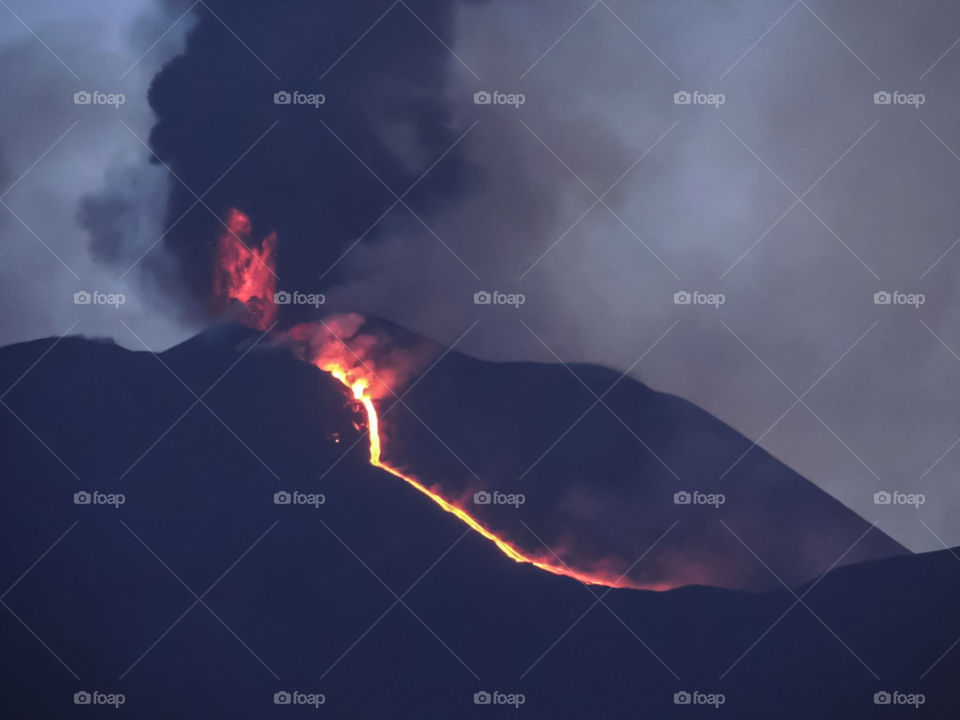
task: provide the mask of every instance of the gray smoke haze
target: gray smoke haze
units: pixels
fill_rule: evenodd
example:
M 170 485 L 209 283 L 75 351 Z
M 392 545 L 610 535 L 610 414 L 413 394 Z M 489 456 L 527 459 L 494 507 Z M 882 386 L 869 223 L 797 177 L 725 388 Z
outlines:
M 344 261 L 354 281 L 329 294 L 333 306 L 378 313 L 449 344 L 474 326 L 457 348 L 484 358 L 592 361 L 626 370 L 667 331 L 631 373 L 656 389 L 676 393 L 708 409 L 916 551 L 960 543 L 957 526 L 960 417 L 953 387 L 960 374 L 957 276 L 960 251 L 948 252 L 960 233 L 960 207 L 954 197 L 960 173 L 957 80 L 960 52 L 944 54 L 960 31 L 960 15 L 952 2 L 924 2 L 922 12 L 895 2 L 806 3 L 633 4 L 613 1 L 603 4 L 552 2 L 550 13 L 503 2 L 462 10 L 451 66 L 450 101 L 464 132 L 476 123 L 463 142 L 480 178 L 473 192 L 425 219 L 436 237 L 399 210 L 386 219 L 388 240 L 356 248 Z M 874 504 L 875 491 L 925 492 L 921 509 Z M 478 290 L 525 293 L 521 309 L 473 304 Z M 874 304 L 874 292 L 895 290 L 926 295 L 921 308 Z M 676 105 L 673 94 L 683 90 L 725 94 L 722 107 Z M 526 94 L 522 107 L 473 104 L 475 90 Z M 722 307 L 674 305 L 674 292 L 724 293 Z M 878 90 L 926 94 L 921 107 L 874 104 Z
M 1 344 L 70 332 L 117 338 L 124 346 L 143 348 L 123 323 L 154 348 L 164 348 L 190 333 L 166 311 L 157 291 L 143 282 L 142 264 L 149 263 L 162 267 L 165 254 L 157 247 L 137 262 L 163 232 L 163 213 L 171 179 L 164 168 L 147 164 L 148 152 L 136 137 L 147 138 L 154 119 L 146 100 L 146 87 L 163 62 L 179 50 L 188 18 L 165 34 L 179 15 L 174 4 L 162 9 L 146 0 L 119 7 L 114 3 L 96 1 L 65 11 L 63 6 L 44 3 L 10 3 L 0 10 L 0 62 L 7 71 L 0 76 L 0 92 L 5 110 L 0 119 L 0 199 L 0 229 L 5 255 L 0 271 L 0 300 L 7 310 L 0 334 Z M 123 293 L 126 302 L 118 307 L 74 304 L 74 292 Z M 124 93 L 126 101 L 118 107 L 74 104 L 75 92 Z

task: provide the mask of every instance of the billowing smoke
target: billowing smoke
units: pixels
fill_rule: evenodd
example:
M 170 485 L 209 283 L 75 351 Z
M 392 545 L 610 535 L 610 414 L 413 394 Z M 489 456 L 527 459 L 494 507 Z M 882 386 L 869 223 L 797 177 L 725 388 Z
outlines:
M 319 321 L 300 324 L 290 329 L 285 337 L 293 343 L 296 352 L 304 360 L 326 371 L 333 369 L 342 372 L 348 385 L 361 378 L 366 381 L 369 396 L 374 399 L 401 398 L 409 379 L 426 367 L 442 350 L 437 344 L 386 325 L 371 321 L 356 313 L 329 316 Z
M 187 6 L 180 0 L 171 0 L 162 8 L 152 0 L 136 0 L 120 5 L 102 0 L 80 4 L 12 3 L 0 7 L 0 64 L 13 70 L 0 76 L 0 202 L 0 231 L 6 258 L 0 270 L 0 303 L 10 309 L 0 330 L 0 344 L 61 334 L 114 335 L 122 344 L 143 349 L 121 321 L 152 347 L 160 349 L 183 339 L 188 332 L 165 312 L 176 278 L 164 275 L 164 253 L 150 250 L 163 231 L 163 207 L 171 179 L 165 168 L 147 165 L 144 144 L 155 119 L 146 101 L 146 87 L 165 62 L 179 51 L 191 19 L 172 25 Z M 126 302 L 118 307 L 74 304 L 77 291 L 123 294 Z M 75 103 L 76 92 L 122 93 L 126 101 L 119 106 Z M 150 285 L 164 277 L 164 302 L 157 302 Z M 146 263 L 153 265 L 149 279 L 139 274 Z
M 361 244 L 347 257 L 346 283 L 328 293 L 331 304 L 389 317 L 450 344 L 488 359 L 595 362 L 629 372 L 657 389 L 679 394 L 718 416 L 915 550 L 960 542 L 952 520 L 960 506 L 953 479 L 960 467 L 960 418 L 942 383 L 958 372 L 960 314 L 957 310 L 960 212 L 954 196 L 960 171 L 955 84 L 960 58 L 951 26 L 956 5 L 935 0 L 926 13 L 913 13 L 891 0 L 842 4 L 610 2 L 595 5 L 557 0 L 546 14 L 540 4 L 499 3 L 461 10 L 454 51 L 482 80 L 458 73 L 449 82 L 449 100 L 460 128 L 475 126 L 461 145 L 463 154 L 481 169 L 475 187 L 424 218 L 434 233 L 398 214 L 380 244 Z M 925 492 L 928 502 L 913 514 L 874 502 L 875 492 Z M 477 87 L 526 95 L 520 107 L 472 104 Z M 473 304 L 474 292 L 495 290 L 526 296 L 522 306 Z M 922 306 L 874 304 L 876 292 L 923 293 Z M 674 304 L 674 294 L 694 291 L 725 296 L 720 306 Z M 674 103 L 681 92 L 722 93 L 723 105 Z M 874 103 L 875 93 L 923 94 L 923 105 Z
M 151 147 L 180 180 L 173 188 L 168 205 L 168 233 L 164 241 L 175 254 L 188 289 L 188 308 L 195 313 L 209 298 L 214 242 L 227 208 L 239 207 L 252 219 L 254 236 L 276 231 L 281 242 L 276 266 L 285 289 L 313 293 L 341 275 L 337 260 L 356 240 L 374 241 L 378 230 L 375 223 L 434 161 L 456 138 L 445 97 L 449 52 L 456 3 L 434 0 L 394 4 L 387 0 L 351 4 L 303 2 L 270 4 L 245 0 L 208 2 L 188 39 L 186 52 L 163 69 L 151 88 L 150 101 L 159 119 L 151 135 Z M 464 163 L 456 150 L 403 200 L 418 213 L 427 213 L 463 182 Z

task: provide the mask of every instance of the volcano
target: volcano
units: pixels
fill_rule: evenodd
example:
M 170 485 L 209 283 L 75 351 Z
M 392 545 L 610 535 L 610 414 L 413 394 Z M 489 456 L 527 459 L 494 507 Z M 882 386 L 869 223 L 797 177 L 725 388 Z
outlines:
M 390 391 L 371 386 L 386 463 L 421 481 L 424 493 L 371 462 L 369 415 L 342 381 L 307 361 L 292 337 L 225 323 L 161 354 L 127 351 L 109 342 L 67 336 L 0 349 L 6 477 L 0 524 L 6 578 L 2 691 L 12 716 L 64 717 L 78 692 L 122 693 L 132 717 L 277 717 L 288 697 L 290 715 L 316 716 L 311 697 L 334 717 L 489 717 L 521 707 L 537 717 L 689 717 L 688 704 L 706 704 L 726 717 L 876 717 L 878 701 L 921 697 L 928 717 L 952 717 L 960 706 L 947 683 L 960 667 L 950 645 L 960 634 L 960 619 L 950 601 L 960 590 L 960 567 L 951 552 L 914 556 L 758 448 L 702 410 L 600 367 L 486 363 L 445 349 L 380 321 L 367 321 L 337 338 L 390 379 Z M 566 577 L 516 559 L 436 502 L 431 493 L 444 497 L 527 558 L 548 560 L 573 571 Z M 723 504 L 673 502 L 681 492 L 726 496 Z M 473 501 L 482 496 L 525 497 L 523 503 Z M 398 373 L 397 347 L 417 362 Z M 550 446 L 582 415 L 565 440 Z
M 800 583 L 841 564 L 904 554 L 904 548 L 733 430 L 695 406 L 602 367 L 480 362 L 380 319 L 348 314 L 332 315 L 271 333 L 298 357 L 337 379 L 351 396 L 366 428 L 370 463 L 407 483 L 492 543 L 510 559 L 592 584 L 660 590 L 697 583 L 753 591 Z M 228 308 L 243 325 L 263 331 L 276 329 L 281 293 L 275 293 L 275 232 L 251 244 L 252 223 L 244 211 L 232 209 L 219 239 L 212 297 L 216 310 Z

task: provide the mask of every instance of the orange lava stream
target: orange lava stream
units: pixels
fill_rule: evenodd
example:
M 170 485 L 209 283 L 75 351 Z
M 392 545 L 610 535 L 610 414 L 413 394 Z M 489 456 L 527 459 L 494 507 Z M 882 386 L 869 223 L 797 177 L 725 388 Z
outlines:
M 274 293 L 276 289 L 275 260 L 277 236 L 271 232 L 258 247 L 249 243 L 252 228 L 251 219 L 243 212 L 235 208 L 229 211 L 225 220 L 226 231 L 219 238 L 214 276 L 214 298 L 222 311 L 232 298 L 243 303 L 248 312 L 245 323 L 263 331 L 272 326 L 277 315 Z M 554 556 L 556 562 L 545 556 L 531 557 L 487 528 L 462 508 L 451 503 L 416 480 L 382 461 L 379 415 L 370 392 L 370 380 L 365 377 L 356 378 L 357 368 L 348 369 L 353 364 L 334 357 L 343 356 L 339 349 L 333 358 L 329 355 L 329 347 L 321 347 L 309 361 L 335 377 L 352 392 L 353 396 L 364 408 L 367 421 L 370 463 L 404 481 L 428 497 L 445 511 L 450 513 L 496 546 L 506 556 L 518 563 L 527 563 L 552 574 L 570 577 L 584 583 L 612 587 L 641 587 L 612 572 L 581 572 L 567 567 Z M 309 326 L 299 326 L 289 331 L 290 336 L 309 345 L 310 331 Z M 328 333 L 347 349 L 342 339 L 325 323 L 321 323 Z M 346 335 L 353 336 L 358 330 L 354 326 Z M 350 349 L 362 366 L 363 361 Z M 646 589 L 668 589 L 654 586 Z M 336 324 L 335 320 L 328 318 L 328 322 Z
M 351 383 L 343 369 L 335 366 L 323 368 L 351 390 L 354 398 L 362 404 L 365 410 L 369 439 L 370 463 L 401 479 L 428 497 L 445 511 L 452 514 L 486 539 L 494 543 L 499 550 L 508 557 L 518 563 L 527 563 L 552 574 L 566 576 L 587 584 L 615 587 L 637 587 L 625 578 L 620 577 L 613 580 L 571 569 L 561 563 L 530 557 L 485 527 L 463 509 L 451 503 L 416 480 L 382 461 L 381 456 L 381 443 L 378 414 L 373 400 L 368 393 L 368 380 L 361 378 Z

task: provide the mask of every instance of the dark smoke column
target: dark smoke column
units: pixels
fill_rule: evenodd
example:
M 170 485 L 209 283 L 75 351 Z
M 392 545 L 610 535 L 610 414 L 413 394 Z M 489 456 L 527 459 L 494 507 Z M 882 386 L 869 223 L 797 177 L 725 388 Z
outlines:
M 390 1 L 261 3 L 248 0 L 208 0 L 209 11 L 198 4 L 199 21 L 188 37 L 186 52 L 169 63 L 154 80 L 149 100 L 159 119 L 150 137 L 153 150 L 186 184 L 175 183 L 169 201 L 165 242 L 177 259 L 189 296 L 183 309 L 195 316 L 198 307 L 208 308 L 216 243 L 229 208 L 238 207 L 251 218 L 255 238 L 276 231 L 278 238 L 277 269 L 280 288 L 316 292 L 338 279 L 338 268 L 327 272 L 351 244 L 357 241 L 396 200 L 384 185 L 401 195 L 455 139 L 442 92 L 451 55 L 420 21 L 450 45 L 455 4 L 446 0 L 410 0 L 408 8 Z M 455 151 L 404 199 L 418 213 L 425 212 L 457 187 L 463 166 Z M 323 102 L 285 103 L 283 92 L 323 95 Z M 351 51 L 350 46 L 369 30 Z

